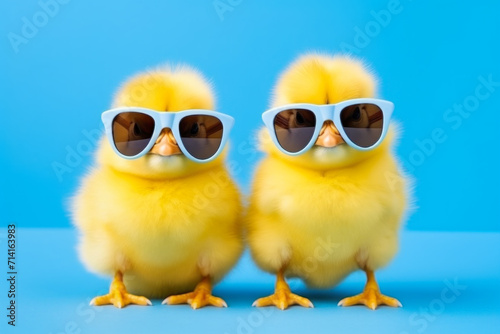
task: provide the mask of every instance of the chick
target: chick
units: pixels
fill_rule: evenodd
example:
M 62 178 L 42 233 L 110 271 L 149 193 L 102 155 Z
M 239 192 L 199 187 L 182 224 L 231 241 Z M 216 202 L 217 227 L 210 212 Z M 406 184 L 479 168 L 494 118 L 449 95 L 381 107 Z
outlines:
M 172 135 L 171 129 L 165 127 L 150 152 L 142 157 L 134 160 L 128 160 L 118 156 L 104 137 L 100 143 L 96 164 L 84 179 L 73 201 L 72 211 L 75 224 L 80 232 L 78 249 L 81 260 L 88 269 L 96 273 L 114 276 L 108 295 L 97 296 L 91 301 L 92 305 L 112 304 L 120 309 L 128 304 L 152 305 L 146 297 L 163 297 L 175 294 L 165 299 L 164 304 L 188 303 L 194 309 L 209 305 L 227 307 L 225 301 L 211 294 L 213 284 L 221 279 L 237 261 L 243 249 L 241 233 L 241 205 L 239 192 L 224 164 L 224 153 L 208 163 L 193 162 L 183 155 Z M 214 109 L 214 99 L 211 87 L 196 70 L 185 66 L 176 68 L 166 68 L 142 73 L 128 80 L 119 90 L 114 99 L 113 107 L 130 106 L 150 108 L 158 111 L 173 112 L 190 109 Z
M 334 286 L 355 270 L 361 269 L 366 273 L 367 281 L 363 292 L 356 296 L 344 299 L 338 304 L 344 306 L 363 304 L 373 309 L 382 304 L 396 307 L 401 305 L 398 300 L 381 294 L 373 273 L 393 259 L 398 247 L 398 231 L 407 206 L 406 181 L 391 150 L 395 130 L 391 127 L 387 136 L 379 147 L 368 151 L 357 150 L 345 144 L 333 122 L 327 120 L 323 125 L 315 144 L 310 150 L 300 155 L 293 156 L 282 153 L 273 143 L 265 128 L 260 133 L 260 148 L 267 154 L 257 167 L 254 178 L 245 223 L 249 245 L 254 261 L 264 270 L 278 275 L 274 294 L 254 301 L 254 306 L 274 305 L 285 310 L 289 305 L 296 304 L 306 307 L 314 307 L 310 300 L 292 293 L 284 277 L 299 277 L 312 287 L 325 288 Z M 361 63 L 348 57 L 309 54 L 301 57 L 287 69 L 278 81 L 274 91 L 273 107 L 294 103 L 331 104 L 354 98 L 369 98 L 375 95 L 376 81 Z

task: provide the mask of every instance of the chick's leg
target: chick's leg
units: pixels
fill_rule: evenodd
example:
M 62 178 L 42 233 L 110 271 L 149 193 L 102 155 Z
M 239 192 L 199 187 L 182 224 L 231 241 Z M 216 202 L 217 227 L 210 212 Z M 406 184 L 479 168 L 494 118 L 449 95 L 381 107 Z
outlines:
M 212 290 L 212 285 L 210 277 L 206 276 L 198 283 L 193 292 L 183 294 L 179 295 L 174 295 L 167 298 L 161 304 L 167 304 L 171 305 L 178 304 L 189 304 L 193 309 L 197 309 L 203 307 L 207 305 L 212 305 L 218 307 L 227 307 L 226 303 L 222 298 L 216 297 L 211 294 Z
M 133 295 L 128 293 L 123 282 L 123 274 L 119 271 L 117 271 L 111 284 L 110 287 L 109 293 L 105 295 L 96 297 L 91 300 L 90 305 L 94 305 L 97 306 L 111 304 L 118 308 L 122 308 L 128 304 L 147 305 L 152 305 L 151 301 L 145 297 Z
M 373 310 L 374 310 L 380 305 L 387 305 L 393 307 L 401 307 L 402 305 L 397 299 L 383 295 L 380 291 L 379 287 L 375 279 L 374 273 L 372 270 L 364 269 L 367 277 L 367 281 L 363 292 L 355 296 L 342 299 L 338 304 L 340 306 L 350 306 L 359 304 L 363 304 Z
M 308 299 L 292 293 L 288 285 L 285 280 L 284 275 L 284 270 L 280 269 L 277 274 L 277 279 L 274 294 L 266 297 L 260 298 L 255 301 L 252 306 L 256 306 L 258 307 L 274 305 L 280 309 L 283 310 L 287 308 L 292 305 L 296 304 L 300 305 L 304 307 L 314 307 L 311 301 Z

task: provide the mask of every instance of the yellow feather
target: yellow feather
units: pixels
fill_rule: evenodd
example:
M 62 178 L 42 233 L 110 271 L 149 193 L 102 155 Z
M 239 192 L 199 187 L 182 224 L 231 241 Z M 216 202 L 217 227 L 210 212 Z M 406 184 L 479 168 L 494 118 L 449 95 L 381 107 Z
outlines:
M 391 128 L 383 144 L 371 151 L 359 151 L 344 145 L 331 149 L 316 147 L 299 156 L 288 156 L 279 151 L 271 141 L 266 129 L 260 131 L 260 147 L 267 155 L 258 166 L 254 177 L 245 224 L 250 250 L 255 261 L 264 270 L 274 273 L 286 266 L 286 275 L 300 277 L 313 287 L 332 287 L 354 270 L 364 267 L 375 270 L 387 264 L 398 250 L 398 232 L 407 204 L 407 183 L 391 150 L 395 130 Z M 285 71 L 278 81 L 273 102 L 274 106 L 289 103 L 336 103 L 350 98 L 373 97 L 376 81 L 360 62 L 349 58 L 313 54 L 301 57 Z
M 122 159 L 113 152 L 107 140 L 102 139 L 97 156 L 97 163 L 83 181 L 73 203 L 74 222 L 80 231 L 79 254 L 86 267 L 93 272 L 111 275 L 117 270 L 125 271 L 124 279 L 127 289 L 132 293 L 155 297 L 165 297 L 171 294 L 186 292 L 193 289 L 203 276 L 210 275 L 215 282 L 220 280 L 237 261 L 243 249 L 241 233 L 241 211 L 240 194 L 224 165 L 224 154 L 208 164 L 193 163 L 181 154 L 158 160 L 145 156 L 135 160 Z M 162 111 L 174 111 L 197 108 L 212 109 L 215 105 L 210 85 L 193 69 L 182 67 L 177 69 L 168 68 L 144 73 L 134 77 L 123 85 L 115 97 L 114 106 L 135 106 L 151 108 Z

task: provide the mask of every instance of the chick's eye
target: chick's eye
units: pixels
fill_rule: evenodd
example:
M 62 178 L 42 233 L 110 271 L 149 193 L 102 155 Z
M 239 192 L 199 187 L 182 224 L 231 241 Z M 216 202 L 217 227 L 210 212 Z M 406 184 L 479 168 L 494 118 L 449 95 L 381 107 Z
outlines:
M 301 125 L 305 123 L 305 121 L 303 115 L 299 112 L 297 110 L 296 115 L 296 120 L 297 124 Z
M 351 116 L 351 118 L 355 121 L 359 121 L 361 118 L 361 113 L 360 108 L 358 105 L 354 110 Z
M 198 134 L 199 130 L 199 126 L 197 122 L 195 124 L 194 122 L 190 130 L 190 134 L 193 135 L 193 136 Z
M 132 130 L 133 135 L 137 137 L 140 137 L 142 135 L 142 131 L 140 127 L 137 122 L 136 124 L 134 121 L 133 125 Z

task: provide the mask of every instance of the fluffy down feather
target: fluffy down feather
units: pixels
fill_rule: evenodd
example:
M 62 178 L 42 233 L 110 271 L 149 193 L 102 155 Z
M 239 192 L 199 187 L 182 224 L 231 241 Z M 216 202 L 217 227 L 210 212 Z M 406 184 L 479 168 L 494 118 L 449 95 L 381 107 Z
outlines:
M 288 156 L 279 151 L 272 143 L 266 130 L 260 131 L 260 147 L 267 154 L 257 168 L 253 182 L 248 213 L 245 220 L 248 240 L 253 258 L 262 269 L 276 274 L 280 268 L 286 267 L 285 275 L 301 277 L 310 285 L 316 287 L 330 287 L 338 283 L 351 272 L 360 268 L 375 270 L 385 265 L 393 258 L 398 248 L 398 233 L 407 204 L 406 180 L 400 170 L 391 150 L 396 130 L 392 127 L 383 144 L 371 151 L 358 151 L 344 144 L 331 148 L 315 146 L 306 153 L 298 156 Z M 311 54 L 301 57 L 288 68 L 280 78 L 277 84 L 272 105 L 276 106 L 291 103 L 312 103 L 319 104 L 334 103 L 353 98 L 374 97 L 376 81 L 360 62 L 347 57 L 332 57 L 324 55 Z
M 107 140 L 103 139 L 100 144 L 95 165 L 84 179 L 73 201 L 73 219 L 80 233 L 78 249 L 81 259 L 88 269 L 97 273 L 111 275 L 117 270 L 124 272 L 124 281 L 129 292 L 154 297 L 163 297 L 192 290 L 202 277 L 209 275 L 215 282 L 221 279 L 237 261 L 243 249 L 240 221 L 241 211 L 240 196 L 237 188 L 224 165 L 224 154 L 207 164 L 196 164 L 182 155 L 167 156 L 147 155 L 135 160 L 122 159 L 113 152 Z M 179 68 L 165 68 L 140 74 L 127 81 L 116 94 L 113 106 L 132 106 L 145 107 L 168 112 L 195 108 L 214 109 L 214 97 L 210 86 L 196 70 L 184 66 Z

